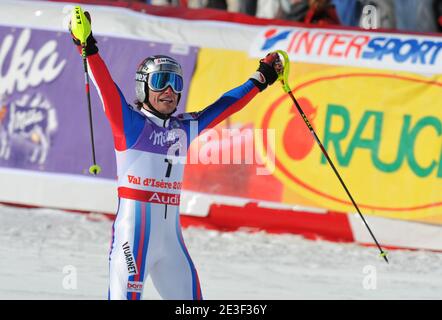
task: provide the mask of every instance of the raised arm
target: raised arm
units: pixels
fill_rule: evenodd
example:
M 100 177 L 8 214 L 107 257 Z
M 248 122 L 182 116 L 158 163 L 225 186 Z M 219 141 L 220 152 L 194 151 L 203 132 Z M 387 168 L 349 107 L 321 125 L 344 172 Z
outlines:
M 103 108 L 110 123 L 113 134 L 115 146 L 116 150 L 125 150 L 134 143 L 142 129 L 144 124 L 142 116 L 132 109 L 126 101 L 121 91 L 114 81 L 106 65 L 98 52 L 97 42 L 91 33 L 87 39 L 86 46 L 86 57 L 93 81 L 103 104 Z M 82 49 L 79 42 L 71 32 L 75 44 L 77 45 L 78 50 L 81 55 Z M 88 12 L 85 13 L 90 22 L 90 16 Z
M 249 80 L 240 86 L 233 89 L 225 93 L 217 100 L 215 102 L 199 112 L 195 118 L 198 122 L 198 135 L 202 130 L 214 127 L 231 115 L 237 112 L 247 105 L 257 94 L 259 89 L 250 78 Z
M 198 134 L 205 129 L 211 128 L 224 120 L 231 115 L 239 111 L 251 101 L 259 92 L 264 90 L 267 86 L 272 84 L 276 81 L 278 74 L 282 72 L 283 66 L 277 53 L 270 53 L 265 58 L 260 60 L 260 64 L 257 71 L 243 84 L 225 93 L 215 102 L 201 111 L 189 114 L 184 114 L 180 116 L 184 123 L 185 127 L 190 128 L 190 121 L 198 121 Z

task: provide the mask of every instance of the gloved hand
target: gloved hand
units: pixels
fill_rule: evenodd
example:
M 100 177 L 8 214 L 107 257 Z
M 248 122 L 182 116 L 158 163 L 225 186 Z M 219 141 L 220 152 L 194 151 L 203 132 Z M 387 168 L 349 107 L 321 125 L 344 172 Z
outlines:
M 260 90 L 262 91 L 269 85 L 273 84 L 278 78 L 278 74 L 282 73 L 284 68 L 281 60 L 280 59 L 279 54 L 275 52 L 271 52 L 264 58 L 260 60 L 260 64 L 256 72 L 252 75 L 251 79 Z
M 89 56 L 97 53 L 98 52 L 98 48 L 96 45 L 97 42 L 93 36 L 92 31 L 91 32 L 87 39 L 86 40 L 86 56 Z M 69 22 L 69 32 L 71 33 L 72 39 L 75 45 L 79 46 L 81 45 L 80 40 L 76 38 L 72 32 L 71 27 L 71 19 Z M 89 12 L 85 11 L 84 14 L 91 24 L 91 18 Z

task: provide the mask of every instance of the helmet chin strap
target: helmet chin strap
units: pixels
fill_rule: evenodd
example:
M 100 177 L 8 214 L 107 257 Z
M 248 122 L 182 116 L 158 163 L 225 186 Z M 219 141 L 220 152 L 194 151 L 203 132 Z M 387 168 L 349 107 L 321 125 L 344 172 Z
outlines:
M 159 111 L 150 103 L 149 98 L 149 89 L 146 82 L 145 87 L 146 97 L 144 102 L 146 103 L 149 108 L 150 109 L 145 109 L 149 112 L 153 114 L 159 118 L 165 120 L 169 119 L 171 116 L 177 109 L 175 106 L 175 109 L 173 111 L 167 114 L 162 113 Z M 181 97 L 181 93 L 178 94 L 177 104 L 177 106 L 179 102 Z
M 145 102 L 149 108 L 150 109 L 145 109 L 149 112 L 153 114 L 159 118 L 165 120 L 169 119 L 173 113 L 178 109 L 176 108 L 171 112 L 167 114 L 162 113 L 157 110 L 148 100 Z

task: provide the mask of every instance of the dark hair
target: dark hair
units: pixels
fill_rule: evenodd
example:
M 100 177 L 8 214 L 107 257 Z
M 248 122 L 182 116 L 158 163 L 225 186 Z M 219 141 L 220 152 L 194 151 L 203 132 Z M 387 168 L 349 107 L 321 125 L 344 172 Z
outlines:
M 134 100 L 134 105 L 136 109 L 141 110 L 143 107 L 143 103 L 137 100 Z

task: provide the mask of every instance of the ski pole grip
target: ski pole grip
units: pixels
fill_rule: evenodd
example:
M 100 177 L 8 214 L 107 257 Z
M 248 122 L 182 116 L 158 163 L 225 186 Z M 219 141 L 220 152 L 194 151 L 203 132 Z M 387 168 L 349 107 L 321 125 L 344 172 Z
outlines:
M 71 31 L 74 36 L 79 40 L 82 45 L 85 45 L 87 39 L 91 33 L 91 25 L 89 21 L 85 15 L 84 12 L 80 6 L 75 6 L 72 12 L 71 21 Z
M 288 85 L 288 77 L 290 69 L 290 63 L 288 55 L 285 51 L 281 50 L 277 50 L 275 51 L 283 57 L 283 63 L 284 69 L 282 73 L 278 74 L 278 80 L 280 80 L 283 85 L 283 88 L 286 93 L 290 92 L 291 90 Z

